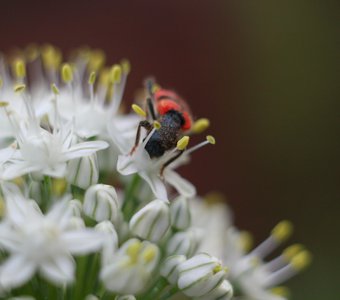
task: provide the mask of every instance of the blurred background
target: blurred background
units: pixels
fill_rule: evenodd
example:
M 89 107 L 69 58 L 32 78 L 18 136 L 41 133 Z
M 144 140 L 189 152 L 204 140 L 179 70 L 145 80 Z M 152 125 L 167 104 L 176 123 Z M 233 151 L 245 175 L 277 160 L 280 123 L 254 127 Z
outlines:
M 297 227 L 292 241 L 298 241 L 306 245 L 314 254 L 313 266 L 289 282 L 295 300 L 334 300 L 340 297 L 339 273 L 340 254 L 339 131 L 339 53 L 340 47 L 339 22 L 340 2 L 335 0 L 235 1 L 178 0 L 166 1 L 61 1 L 1 1 L 0 24 L 1 51 L 7 52 L 16 47 L 23 47 L 30 43 L 52 43 L 66 53 L 73 48 L 85 45 L 103 49 L 107 55 L 107 63 L 112 64 L 123 58 L 129 58 L 132 64 L 132 72 L 127 85 L 126 100 L 131 101 L 136 90 L 141 87 L 144 76 L 154 75 L 162 86 L 174 89 L 186 98 L 196 117 L 209 117 L 212 122 L 210 131 L 218 141 L 216 147 L 208 147 L 196 153 L 190 167 L 183 168 L 182 173 L 197 185 L 200 195 L 212 191 L 222 191 L 235 212 L 237 226 L 252 231 L 257 241 L 262 241 L 280 219 L 291 219 Z

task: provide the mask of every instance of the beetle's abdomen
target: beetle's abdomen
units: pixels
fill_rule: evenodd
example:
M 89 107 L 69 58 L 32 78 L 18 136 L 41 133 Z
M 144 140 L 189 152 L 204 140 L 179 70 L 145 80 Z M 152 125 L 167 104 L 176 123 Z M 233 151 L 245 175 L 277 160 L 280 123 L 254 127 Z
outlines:
M 163 155 L 165 151 L 172 149 L 175 147 L 180 136 L 180 132 L 183 121 L 183 119 L 180 112 L 175 111 L 170 111 L 163 116 L 162 116 L 160 120 L 161 128 L 153 133 L 153 134 L 145 146 L 145 150 L 149 153 L 150 157 L 151 158 L 155 157 L 159 157 Z
M 155 157 L 159 157 L 163 155 L 165 151 L 165 150 L 162 144 L 160 135 L 158 131 L 155 131 L 145 146 L 145 149 L 148 153 L 150 157 L 151 158 Z

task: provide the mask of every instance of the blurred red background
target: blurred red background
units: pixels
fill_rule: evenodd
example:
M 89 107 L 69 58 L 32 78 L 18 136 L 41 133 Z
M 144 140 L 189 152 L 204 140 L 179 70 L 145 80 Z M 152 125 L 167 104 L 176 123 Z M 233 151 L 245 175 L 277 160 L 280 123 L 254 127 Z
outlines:
M 339 217 L 339 184 L 338 180 L 339 112 L 336 107 L 339 97 L 339 57 L 340 43 L 336 17 L 340 7 L 337 1 L 210 1 L 69 1 L 20 1 L 14 0 L 1 3 L 0 24 L 1 49 L 6 53 L 15 47 L 23 47 L 30 43 L 53 43 L 66 53 L 73 48 L 85 45 L 105 50 L 109 65 L 129 57 L 133 69 L 127 85 L 126 100 L 131 101 L 146 75 L 154 75 L 162 86 L 173 88 L 186 98 L 196 117 L 209 117 L 212 122 L 210 131 L 217 139 L 217 147 L 209 147 L 195 154 L 191 165 L 181 170 L 198 188 L 200 194 L 215 190 L 225 193 L 235 213 L 237 226 L 255 233 L 258 241 L 262 240 L 277 221 L 287 218 L 293 221 L 297 228 L 294 238 L 311 249 L 315 257 L 313 266 L 302 275 L 292 280 L 293 299 L 336 299 L 340 292 L 335 283 L 338 276 L 336 266 L 340 266 Z

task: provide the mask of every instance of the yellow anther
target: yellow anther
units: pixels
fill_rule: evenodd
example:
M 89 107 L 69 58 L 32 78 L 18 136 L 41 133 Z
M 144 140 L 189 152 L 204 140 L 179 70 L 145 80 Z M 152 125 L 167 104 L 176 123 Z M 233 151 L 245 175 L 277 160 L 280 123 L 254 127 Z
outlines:
M 3 85 L 3 81 L 1 77 L 0 78 L 0 90 Z
M 88 56 L 89 54 L 88 71 L 91 72 L 96 71 L 96 72 L 102 68 L 105 63 L 105 53 L 101 50 L 97 49 L 90 52 L 88 49 L 87 54 Z
M 279 286 L 272 288 L 270 291 L 275 295 L 286 298 L 289 298 L 290 294 L 290 292 L 288 288 L 283 286 Z
M 123 73 L 125 74 L 129 74 L 131 70 L 131 66 L 129 60 L 125 59 L 122 59 L 120 63 L 121 63 Z
M 210 144 L 215 145 L 216 143 L 216 141 L 214 137 L 210 135 L 209 135 L 205 137 L 207 138 L 206 139 Z
M 286 248 L 283 252 L 283 256 L 289 261 L 300 252 L 304 249 L 303 245 L 299 244 L 295 244 Z
M 206 118 L 203 118 L 196 120 L 192 127 L 192 132 L 195 133 L 201 133 L 207 129 L 210 125 L 210 121 Z
M 204 196 L 204 202 L 209 205 L 212 205 L 220 203 L 226 203 L 226 197 L 222 193 L 214 191 L 215 192 L 210 192 Z
M 17 185 L 17 186 L 22 187 L 25 185 L 25 181 L 23 177 L 17 177 L 15 178 L 11 181 Z
M 109 68 L 104 68 L 100 73 L 99 79 L 99 83 L 102 85 L 107 86 L 109 84 L 110 80 L 109 81 L 110 76 L 110 72 Z
M 161 128 L 161 126 L 160 122 L 159 122 L 155 120 L 153 123 L 154 128 L 158 129 L 157 130 Z
M 60 94 L 59 90 L 55 84 L 54 83 L 50 85 L 52 86 L 51 87 L 52 91 L 55 95 L 59 95 Z
M 16 59 L 14 63 L 14 72 L 16 77 L 20 79 L 25 77 L 26 75 L 26 69 L 25 62 L 21 59 Z
M 55 48 L 51 45 L 44 45 L 41 51 L 42 57 L 42 58 L 44 65 L 47 69 L 58 69 L 62 60 L 62 55 L 60 50 L 56 48 Z
M 116 64 L 117 65 L 113 65 L 110 71 L 110 81 L 113 83 L 120 83 L 122 74 L 122 70 L 121 66 Z
M 58 196 L 62 196 L 66 191 L 68 185 L 66 180 L 63 178 L 55 178 L 57 179 L 53 179 L 52 184 L 52 194 Z
M 249 252 L 253 245 L 253 237 L 250 233 L 246 231 L 242 231 L 240 234 L 239 239 L 240 246 L 243 251 L 245 252 Z
M 126 252 L 129 256 L 132 263 L 136 262 L 138 258 L 139 253 L 141 249 L 142 245 L 140 241 L 136 241 L 132 243 L 128 246 Z
M 27 60 L 31 62 L 35 60 L 39 55 L 39 50 L 36 44 L 31 44 L 27 46 L 25 50 L 25 56 L 27 59 Z
M 89 78 L 88 82 L 91 86 L 92 85 L 95 83 L 96 77 L 96 72 L 92 71 L 94 72 L 91 72 Z
M 215 274 L 223 270 L 223 267 L 219 264 L 215 266 L 213 270 L 213 274 Z
M 132 106 L 131 106 L 134 112 L 140 116 L 145 118 L 146 117 L 146 113 L 141 107 L 136 104 L 132 104 Z
M 285 220 L 283 221 L 282 221 L 275 226 L 272 231 L 272 235 L 277 241 L 281 242 L 289 238 L 291 235 L 293 231 L 293 226 L 291 222 L 286 220 Z
M 61 74 L 62 80 L 66 83 L 68 83 L 72 81 L 73 79 L 73 72 L 71 66 L 69 64 L 65 63 L 64 65 L 63 63 L 61 70 Z
M 146 248 L 143 252 L 142 256 L 145 262 L 148 263 L 152 261 L 156 257 L 157 251 L 155 247 L 150 245 L 150 246 Z
M 26 85 L 24 84 L 18 84 L 14 86 L 14 92 L 15 92 L 19 93 L 24 91 L 26 87 Z
M 153 94 L 157 92 L 157 91 L 161 89 L 161 86 L 155 83 L 152 85 L 152 90 L 151 91 Z
M 4 101 L 0 101 L 0 107 L 6 107 L 10 104 L 9 103 Z
M 190 136 L 185 136 L 181 138 L 177 143 L 177 149 L 182 151 L 183 150 L 186 148 L 189 143 L 190 138 L 188 137 Z
M 312 261 L 312 257 L 311 253 L 307 250 L 303 250 L 293 257 L 291 261 L 291 265 L 294 266 L 292 267 L 298 271 L 299 271 L 310 265 L 311 261 Z

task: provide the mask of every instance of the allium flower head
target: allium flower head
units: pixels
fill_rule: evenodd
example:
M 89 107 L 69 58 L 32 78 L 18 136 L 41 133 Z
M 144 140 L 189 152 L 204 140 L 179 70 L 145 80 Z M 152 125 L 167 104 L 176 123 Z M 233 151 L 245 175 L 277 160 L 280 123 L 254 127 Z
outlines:
M 310 262 L 310 253 L 300 244 L 289 246 L 282 254 L 271 260 L 266 258 L 288 238 L 292 230 L 291 222 L 284 221 L 278 224 L 267 239 L 251 250 L 250 235 L 235 228 L 230 210 L 217 194 L 211 194 L 203 200 L 196 196 L 196 187 L 177 173 L 177 168 L 190 162 L 192 153 L 203 146 L 216 143 L 214 137 L 208 134 L 204 141 L 194 146 L 189 146 L 192 135 L 201 133 L 209 127 L 210 121 L 204 118 L 195 120 L 187 103 L 175 91 L 162 88 L 151 78 L 145 79 L 144 88 L 132 105 L 132 113 L 124 113 L 123 97 L 131 64 L 125 59 L 111 66 L 105 66 L 105 55 L 101 50 L 85 48 L 76 50 L 65 62 L 59 49 L 50 45 L 38 46 L 32 45 L 23 51 L 18 51 L 7 58 L 0 56 L 0 298 L 4 299 L 147 300 L 155 299 L 168 300 L 182 299 L 205 300 L 286 300 L 285 289 L 280 284 L 304 268 Z

